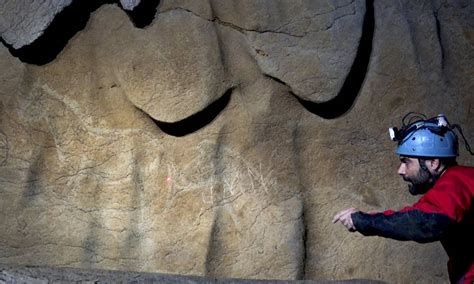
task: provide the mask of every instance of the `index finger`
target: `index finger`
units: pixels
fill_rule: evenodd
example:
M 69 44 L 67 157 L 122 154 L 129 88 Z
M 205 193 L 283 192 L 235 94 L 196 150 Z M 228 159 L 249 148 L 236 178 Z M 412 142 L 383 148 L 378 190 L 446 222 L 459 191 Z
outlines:
M 340 220 L 340 219 L 346 212 L 347 211 L 351 209 L 346 209 L 344 210 L 343 210 L 337 213 L 334 217 L 332 221 L 334 223 L 335 223 Z

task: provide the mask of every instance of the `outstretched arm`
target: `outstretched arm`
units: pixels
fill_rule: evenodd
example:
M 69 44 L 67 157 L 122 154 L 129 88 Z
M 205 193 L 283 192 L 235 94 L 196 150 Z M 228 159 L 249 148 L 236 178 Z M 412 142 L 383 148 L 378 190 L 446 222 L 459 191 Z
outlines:
M 351 219 L 357 231 L 366 236 L 371 236 L 375 235 L 398 240 L 411 240 L 422 243 L 440 240 L 446 233 L 454 222 L 446 215 L 437 213 L 427 213 L 416 209 L 403 212 L 390 212 L 390 214 L 384 213 L 369 214 L 362 212 L 356 212 L 351 215 Z
M 427 213 L 416 209 L 398 212 L 388 211 L 381 213 L 370 214 L 362 212 L 354 208 L 349 208 L 336 214 L 332 223 L 340 222 L 351 232 L 357 231 L 366 236 L 373 236 L 375 235 L 400 240 L 412 240 L 418 242 L 427 242 L 436 241 L 442 238 L 449 228 L 454 223 L 447 215 L 436 213 Z

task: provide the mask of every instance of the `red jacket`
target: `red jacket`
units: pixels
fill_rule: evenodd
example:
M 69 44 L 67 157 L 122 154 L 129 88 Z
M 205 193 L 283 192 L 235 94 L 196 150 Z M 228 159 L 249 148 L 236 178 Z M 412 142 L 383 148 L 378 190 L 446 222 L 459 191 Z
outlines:
M 455 166 L 450 168 L 439 178 L 431 189 L 413 205 L 404 208 L 398 211 L 389 210 L 380 213 L 370 214 L 358 212 L 351 215 L 357 231 L 365 235 L 376 235 L 401 240 L 413 240 L 419 242 L 441 241 L 441 242 L 449 257 L 448 268 L 451 283 L 474 283 L 474 167 Z

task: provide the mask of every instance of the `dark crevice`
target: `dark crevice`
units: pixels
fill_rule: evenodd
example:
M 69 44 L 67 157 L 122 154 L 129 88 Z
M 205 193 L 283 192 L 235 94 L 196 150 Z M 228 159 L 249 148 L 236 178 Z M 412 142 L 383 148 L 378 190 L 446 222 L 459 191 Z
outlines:
M 301 280 L 305 280 L 306 278 L 306 272 L 308 268 L 307 266 L 308 258 L 308 229 L 307 222 L 306 207 L 303 200 L 302 216 L 303 230 L 302 241 L 303 249 L 302 262 L 301 266 L 298 279 Z
M 155 17 L 160 0 L 143 0 L 131 11 L 125 10 L 127 14 L 133 23 L 135 27 L 140 28 L 144 28 L 152 23 Z
M 372 51 L 372 43 L 375 26 L 373 0 L 366 0 L 366 12 L 364 18 L 361 37 L 356 55 L 352 66 L 337 96 L 327 102 L 317 103 L 303 99 L 292 93 L 305 108 L 310 112 L 326 119 L 333 119 L 341 116 L 347 112 L 353 105 L 357 96 L 361 89 L 367 73 Z M 273 78 L 274 79 L 281 82 L 281 80 Z
M 301 236 L 302 249 L 301 254 L 301 263 L 298 269 L 296 277 L 297 280 L 305 280 L 308 274 L 310 261 L 309 258 L 309 227 L 311 215 L 308 208 L 306 194 L 307 190 L 306 183 L 307 185 L 306 176 L 302 172 L 304 168 L 304 163 L 302 160 L 302 151 L 301 138 L 302 138 L 300 130 L 302 129 L 298 122 L 295 128 L 293 128 L 291 138 L 292 136 L 292 152 L 294 153 L 293 158 L 293 163 L 299 183 L 298 184 L 298 189 L 300 197 L 302 209 L 300 218 L 302 227 Z
M 268 74 L 264 74 L 264 76 L 283 85 L 287 87 L 291 90 L 291 86 L 290 86 L 285 82 L 278 78 Z M 292 94 L 294 93 L 290 91 Z
M 232 92 L 234 88 L 230 88 L 218 99 L 202 110 L 182 120 L 175 122 L 165 122 L 159 121 L 153 118 L 141 109 L 140 110 L 152 119 L 157 126 L 165 133 L 173 136 L 180 137 L 193 133 L 206 126 L 212 122 L 226 107 L 230 101 Z
M 40 148 L 35 157 L 33 157 L 32 161 L 28 168 L 28 173 L 25 188 L 23 192 L 22 199 L 24 205 L 30 205 L 32 201 L 34 201 L 41 192 L 42 190 L 42 185 L 40 180 L 41 178 L 41 171 L 43 168 L 44 154 Z
M 222 176 L 222 171 L 226 166 L 220 157 L 222 157 L 223 153 L 222 147 L 225 143 L 224 138 L 225 127 L 222 127 L 217 138 L 215 151 L 212 160 L 214 168 L 214 176 L 216 177 L 218 186 L 213 188 L 213 196 L 212 200 L 213 206 L 213 218 L 212 223 L 206 256 L 205 267 L 205 276 L 210 277 L 215 277 L 219 276 L 219 268 L 218 266 L 221 261 L 222 256 L 229 254 L 222 242 L 222 237 L 226 233 L 221 231 L 222 218 L 223 214 L 223 207 L 219 205 L 225 200 Z
M 53 61 L 64 48 L 72 37 L 78 32 L 85 28 L 92 12 L 96 11 L 100 7 L 105 4 L 110 4 L 119 3 L 119 0 L 97 0 L 91 1 L 75 0 L 55 16 L 53 20 L 43 33 L 43 34 L 30 44 L 17 49 L 13 48 L 13 46 L 7 43 L 2 38 L 1 41 L 9 50 L 12 55 L 19 58 L 23 62 L 38 65 L 43 65 Z M 136 27 L 142 28 L 148 25 L 153 21 L 160 0 L 142 0 L 140 4 L 132 11 L 125 11 Z
M 216 272 L 215 264 L 217 256 L 218 256 L 217 252 L 219 248 L 218 247 L 218 236 L 219 232 L 218 224 L 219 220 L 220 212 L 219 212 L 214 215 L 211 227 L 207 253 L 206 252 L 205 268 L 204 275 L 207 277 L 211 277 L 215 276 Z M 215 210 L 220 211 L 219 207 Z
M 439 23 L 438 13 L 436 12 L 435 11 L 434 15 L 436 23 L 436 28 L 437 36 L 439 44 L 441 56 L 441 68 L 444 69 L 445 55 L 444 47 L 442 41 L 441 32 L 440 21 Z

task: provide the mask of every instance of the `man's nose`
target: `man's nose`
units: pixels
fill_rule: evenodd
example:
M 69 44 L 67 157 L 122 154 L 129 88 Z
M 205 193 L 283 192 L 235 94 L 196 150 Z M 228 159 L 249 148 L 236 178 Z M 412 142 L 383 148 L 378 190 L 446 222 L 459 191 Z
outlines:
M 404 176 L 406 173 L 406 168 L 404 164 L 402 163 L 401 163 L 398 169 L 398 173 L 399 175 Z

